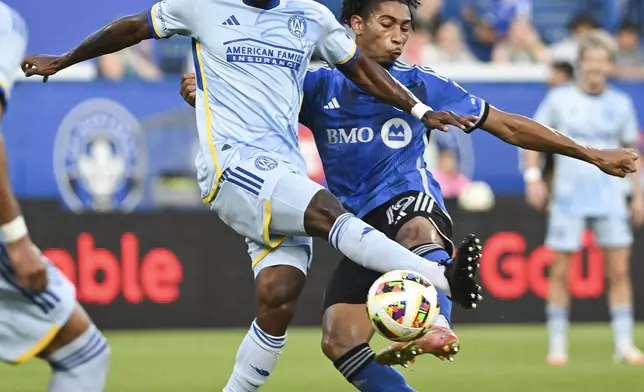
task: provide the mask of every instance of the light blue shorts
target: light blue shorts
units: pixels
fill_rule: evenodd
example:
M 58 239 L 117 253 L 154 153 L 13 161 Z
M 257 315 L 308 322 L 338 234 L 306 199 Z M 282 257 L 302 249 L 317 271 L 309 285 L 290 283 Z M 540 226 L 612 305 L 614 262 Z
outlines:
M 216 212 L 222 221 L 246 238 L 249 255 L 252 261 L 252 267 L 256 277 L 263 268 L 280 265 L 290 265 L 307 274 L 312 256 L 312 239 L 306 234 L 304 226 L 304 213 L 312 199 L 323 187 L 309 179 L 307 175 L 296 170 L 268 152 L 263 155 L 245 159 L 225 170 L 216 196 L 211 205 L 211 209 Z
M 588 217 L 572 215 L 555 211 L 550 211 L 546 240 L 546 245 L 555 251 L 566 252 L 575 252 L 580 250 L 582 246 L 582 236 L 585 229 L 588 228 L 594 233 L 596 241 L 601 248 L 618 248 L 631 247 L 633 240 L 632 230 L 628 217 Z
M 0 246 L 0 361 L 16 364 L 22 363 L 36 355 L 46 347 L 56 335 L 61 327 L 65 325 L 76 305 L 76 294 L 74 285 L 52 264 L 43 258 L 43 262 L 47 264 L 49 282 L 46 291 L 38 295 L 28 291 L 18 285 L 13 272 L 13 267 L 4 247 Z

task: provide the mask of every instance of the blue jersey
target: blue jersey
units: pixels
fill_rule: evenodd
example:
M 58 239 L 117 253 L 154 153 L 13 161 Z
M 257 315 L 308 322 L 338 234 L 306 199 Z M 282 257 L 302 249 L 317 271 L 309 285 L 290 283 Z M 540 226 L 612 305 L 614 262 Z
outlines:
M 304 84 L 304 97 L 300 113 L 300 122 L 312 130 L 323 165 L 330 191 L 337 196 L 346 208 L 361 217 L 399 194 L 409 191 L 420 191 L 433 195 L 440 207 L 445 210 L 439 186 L 427 168 L 424 153 L 429 140 L 429 133 L 423 123 L 407 113 L 379 101 L 362 91 L 340 72 L 324 66 L 307 72 Z M 488 106 L 483 100 L 470 94 L 455 82 L 436 73 L 432 69 L 395 62 L 389 70 L 392 76 L 413 93 L 416 97 L 436 111 L 453 111 L 459 114 L 480 116 L 480 124 L 488 113 Z

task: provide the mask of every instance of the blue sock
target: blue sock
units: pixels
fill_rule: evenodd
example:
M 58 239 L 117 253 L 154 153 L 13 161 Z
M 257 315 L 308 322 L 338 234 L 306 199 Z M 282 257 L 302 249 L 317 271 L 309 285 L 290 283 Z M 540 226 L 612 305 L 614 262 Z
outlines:
M 451 263 L 452 260 L 448 253 L 441 247 L 437 244 L 424 244 L 412 247 L 409 250 L 418 255 L 432 262 L 438 263 L 441 262 Z M 439 314 L 443 316 L 451 329 L 451 322 L 452 302 L 442 290 L 437 290 L 439 299 L 440 312 Z
M 366 342 L 350 350 L 334 362 L 334 366 L 341 372 L 343 376 L 359 390 L 365 392 L 415 392 L 406 382 L 403 375 L 392 367 L 379 365 L 375 361 L 375 354 Z

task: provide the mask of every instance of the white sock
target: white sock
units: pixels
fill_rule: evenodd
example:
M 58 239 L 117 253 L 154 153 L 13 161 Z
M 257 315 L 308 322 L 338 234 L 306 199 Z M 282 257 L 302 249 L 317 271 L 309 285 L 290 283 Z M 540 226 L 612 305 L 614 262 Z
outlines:
M 632 306 L 628 304 L 611 307 L 610 314 L 611 312 L 611 322 L 616 353 L 619 352 L 631 349 L 634 345 L 633 340 L 633 326 L 634 324 Z
M 100 392 L 104 390 L 110 362 L 110 349 L 105 338 L 97 328 L 93 325 L 75 340 L 57 351 L 47 358 L 53 370 L 47 392 Z
M 567 335 L 569 323 L 568 316 L 568 309 L 565 307 L 554 305 L 548 305 L 546 309 L 547 317 L 547 326 L 549 337 L 549 355 L 566 355 L 568 351 L 568 342 Z
M 276 365 L 277 359 L 286 341 L 286 335 L 279 337 L 275 337 L 263 332 L 254 319 L 249 331 L 244 338 L 237 352 L 236 361 L 232 374 L 227 384 L 222 391 L 227 392 L 242 392 L 255 391 L 262 386 Z
M 435 323 L 436 326 L 439 326 L 452 329 L 451 328 L 451 326 L 449 322 L 444 315 L 440 314 L 439 315 Z
M 444 274 L 445 267 L 433 262 L 429 262 L 425 259 L 413 253 L 394 241 L 388 238 L 381 232 L 349 213 L 345 213 L 336 220 L 329 234 L 329 243 L 354 262 L 369 269 L 384 273 L 394 270 L 410 270 L 420 273 L 428 279 L 440 290 L 450 296 L 451 292 L 448 282 Z

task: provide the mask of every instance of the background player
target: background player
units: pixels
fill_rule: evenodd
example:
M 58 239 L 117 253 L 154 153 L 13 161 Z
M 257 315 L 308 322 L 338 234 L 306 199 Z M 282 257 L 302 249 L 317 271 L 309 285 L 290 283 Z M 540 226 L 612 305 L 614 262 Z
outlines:
M 301 102 L 302 84 L 310 58 L 314 52 L 337 67 L 364 91 L 413 115 L 429 127 L 445 130 L 451 124 L 463 129 L 473 126 L 476 117 L 465 118 L 446 112 L 434 112 L 401 86 L 377 63 L 362 55 L 329 10 L 318 3 L 300 0 L 268 1 L 246 0 L 165 0 L 154 5 L 150 11 L 119 19 L 87 38 L 76 48 L 61 56 L 29 55 L 22 64 L 26 76 L 43 75 L 44 79 L 73 64 L 120 50 L 151 38 L 166 38 L 178 33 L 191 37 L 200 93 L 196 102 L 200 148 L 196 163 L 203 198 L 224 222 L 246 238 L 255 273 L 259 306 L 258 315 L 239 348 L 234 371 L 224 391 L 252 391 L 260 387 L 272 371 L 286 339 L 286 330 L 293 316 L 296 301 L 303 289 L 312 253 L 312 236 L 324 238 L 354 261 L 381 272 L 397 269 L 418 271 L 465 308 L 476 306 L 479 288 L 468 269 L 477 261 L 461 258 L 446 266 L 427 262 L 346 211 L 335 197 L 308 178 L 297 136 L 297 109 Z M 613 170 L 630 170 L 631 159 L 627 152 L 616 152 Z M 223 15 L 234 23 L 230 24 L 212 22 Z
M 633 238 L 630 226 L 625 181 L 605 176 L 596 169 L 565 157 L 556 157 L 552 197 L 549 210 L 549 220 L 546 244 L 556 252 L 551 269 L 547 313 L 549 340 L 548 362 L 553 365 L 567 364 L 567 337 L 569 297 L 567 282 L 569 266 L 574 253 L 581 249 L 583 231 L 589 225 L 606 257 L 609 286 L 609 303 L 614 335 L 616 359 L 644 365 L 644 356 L 634 345 L 633 336 L 632 288 L 629 274 L 630 250 Z M 616 48 L 613 39 L 601 32 L 594 32 L 580 42 L 579 78 L 575 85 L 564 86 L 551 91 L 540 106 L 534 118 L 562 131 L 587 145 L 599 148 L 635 147 L 638 143 L 639 129 L 631 98 L 607 85 L 607 78 L 611 70 Z M 538 152 L 527 152 L 525 166 L 526 196 L 529 204 L 538 209 L 544 209 L 548 198 L 547 187 L 542 179 Z M 644 219 L 644 198 L 636 175 L 629 175 L 632 184 L 631 217 L 634 224 L 640 225 Z
M 0 233 L 2 241 L 0 248 L 0 360 L 13 364 L 20 364 L 37 355 L 50 364 L 53 371 L 47 392 L 101 392 L 104 387 L 109 366 L 110 350 L 104 337 L 92 323 L 75 299 L 75 288 L 55 267 L 45 260 L 30 238 L 18 204 L 12 192 L 9 181 L 4 141 L 0 134 Z M 0 1 L 0 121 L 6 109 L 13 85 L 16 71 L 19 67 L 27 44 L 27 30 L 24 22 L 19 15 Z
M 299 120 L 313 130 L 330 189 L 337 195 L 347 208 L 397 241 L 432 261 L 449 261 L 452 247 L 450 238 L 452 225 L 443 203 L 439 188 L 428 171 L 422 157 L 427 141 L 426 130 L 421 123 L 393 108 L 366 97 L 348 82 L 342 74 L 327 67 L 308 71 L 304 85 L 304 98 Z M 539 148 L 566 153 L 561 142 L 581 148 L 566 138 L 527 118 L 502 112 L 469 94 L 455 83 L 423 67 L 411 67 L 396 61 L 404 46 L 411 28 L 410 8 L 415 8 L 418 2 L 372 1 L 344 1 L 342 21 L 351 25 L 361 52 L 388 68 L 392 75 L 435 108 L 482 116 L 481 127 L 504 140 L 523 146 L 531 145 L 531 138 L 543 139 Z M 385 386 L 399 390 L 409 390 L 400 376 L 392 370 L 375 364 L 373 360 L 375 355 L 367 345 L 373 333 L 364 309 L 368 288 L 381 273 L 360 267 L 345 259 L 341 263 L 329 284 L 325 299 L 323 350 L 348 380 L 367 392 Z M 415 355 L 412 350 L 420 348 L 427 353 L 448 357 L 454 354 L 455 341 L 452 331 L 437 327 L 427 338 L 407 347 L 398 346 L 380 356 L 384 363 L 404 363 Z M 180 94 L 193 106 L 197 90 L 194 75 L 185 75 Z M 438 323 L 449 328 L 449 301 L 443 296 L 441 302 L 442 318 Z M 449 351 L 442 351 L 446 344 Z M 596 164 L 601 160 L 590 160 Z

